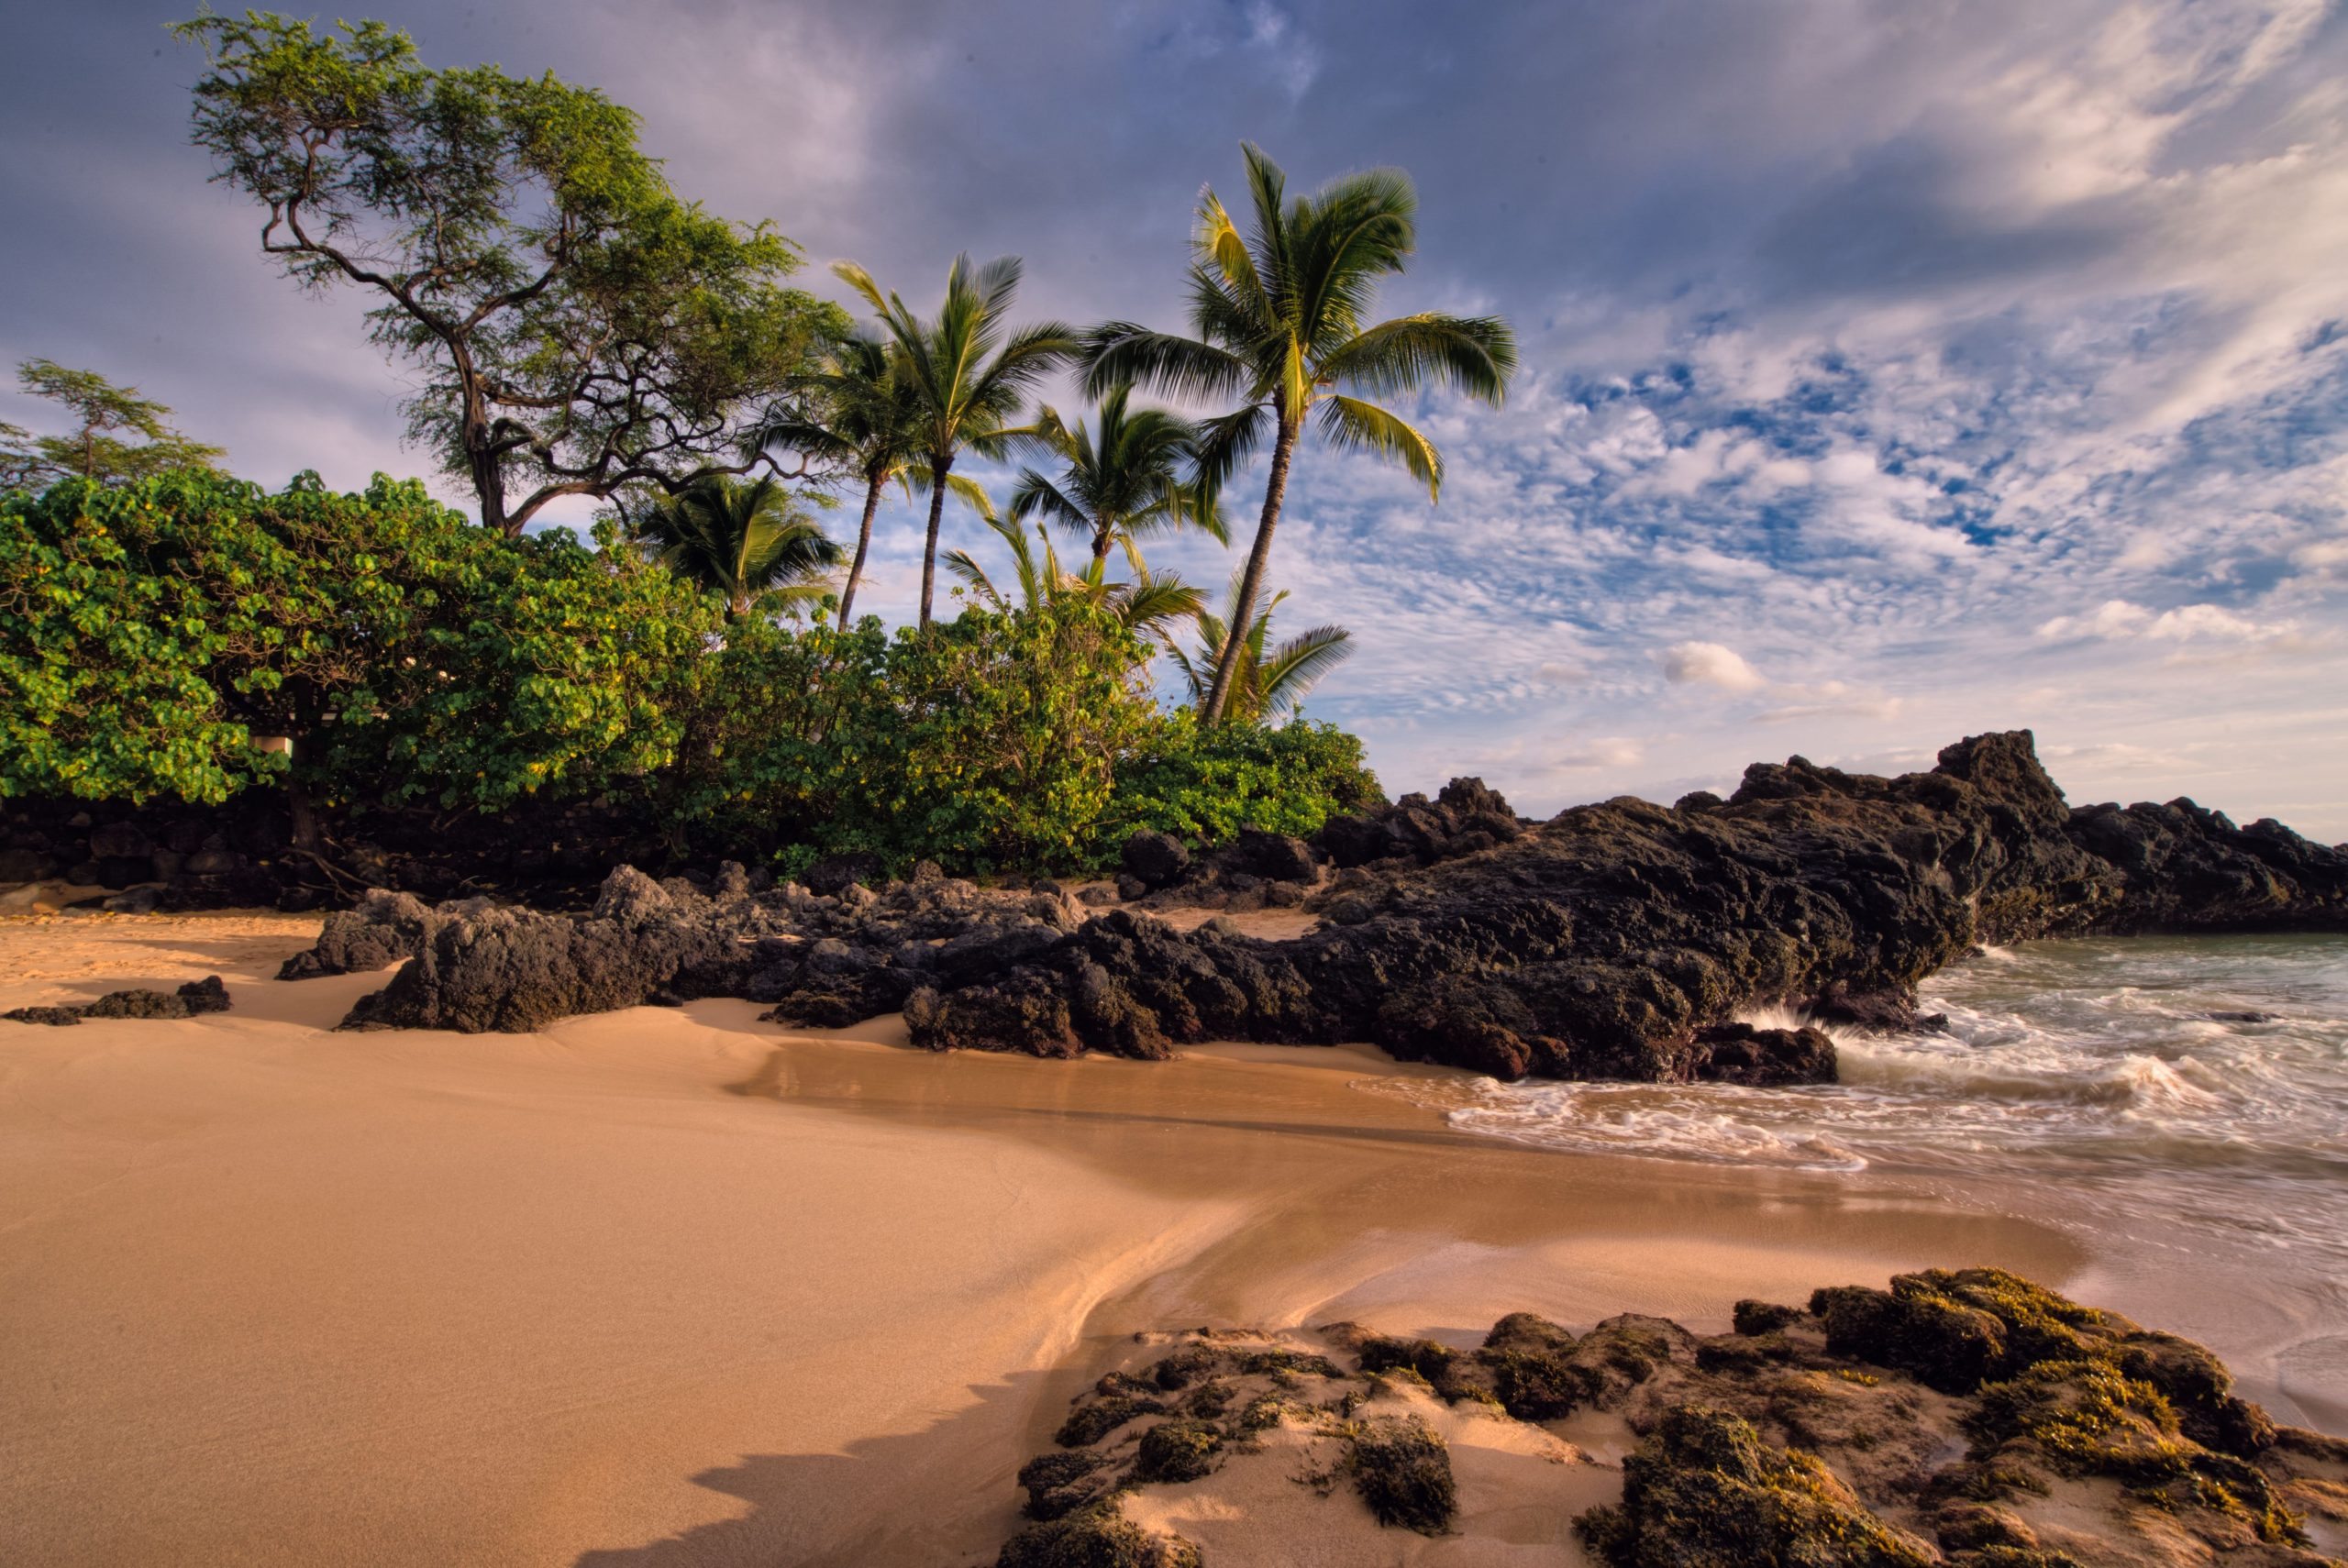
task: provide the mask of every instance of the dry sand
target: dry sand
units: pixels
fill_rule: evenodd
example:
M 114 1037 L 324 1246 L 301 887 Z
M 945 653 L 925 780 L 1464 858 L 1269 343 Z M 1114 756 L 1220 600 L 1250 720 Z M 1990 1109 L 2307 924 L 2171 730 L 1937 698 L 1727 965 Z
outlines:
M 982 1564 L 1015 1522 L 1011 1472 L 1045 1444 L 1070 1397 L 1145 1329 L 1360 1321 L 1457 1337 L 1524 1308 L 1577 1326 L 1626 1309 L 1723 1327 L 1731 1302 L 1934 1264 L 1993 1263 L 2071 1286 L 2097 1261 L 2056 1230 L 1885 1183 L 1558 1155 L 1454 1135 L 1433 1111 L 1355 1086 L 1412 1071 L 1368 1052 L 1221 1046 L 1166 1065 L 915 1054 L 878 1022 L 848 1037 L 783 1033 L 731 1001 L 597 1016 L 524 1037 L 327 1031 L 379 977 L 280 984 L 266 977 L 315 933 L 314 921 L 263 916 L 38 918 L 0 921 L 0 1008 L 223 974 L 236 1010 L 190 1021 L 0 1028 L 0 1563 L 558 1565 Z M 1393 1562 L 1500 1562 L 1523 1550 L 1407 1538 Z M 2162 1322 L 2150 1284 L 2111 1304 Z

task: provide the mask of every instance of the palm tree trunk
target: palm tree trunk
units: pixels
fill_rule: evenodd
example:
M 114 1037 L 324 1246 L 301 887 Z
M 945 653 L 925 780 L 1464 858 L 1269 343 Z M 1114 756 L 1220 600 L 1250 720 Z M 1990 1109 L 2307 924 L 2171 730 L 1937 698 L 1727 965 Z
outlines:
M 933 454 L 931 465 L 931 498 L 924 558 L 919 626 L 925 629 L 931 624 L 936 561 L 947 482 L 952 458 L 950 453 Z
M 858 540 L 839 605 L 838 623 L 840 630 L 844 632 L 849 627 L 852 603 L 866 561 L 875 517 L 885 479 L 880 474 L 869 474 Z
M 1262 584 L 1270 545 L 1280 511 L 1291 460 L 1300 432 L 1300 422 L 1284 414 L 1274 448 L 1262 512 L 1208 698 L 1199 722 L 1205 727 L 1219 723 L 1225 710 L 1245 640 L 1245 630 L 1253 624 L 1256 604 Z

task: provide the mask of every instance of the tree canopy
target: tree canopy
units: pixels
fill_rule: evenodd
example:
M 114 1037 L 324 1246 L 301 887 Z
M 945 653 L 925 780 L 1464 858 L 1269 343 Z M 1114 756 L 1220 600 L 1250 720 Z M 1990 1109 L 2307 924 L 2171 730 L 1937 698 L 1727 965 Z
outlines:
M 357 285 L 380 298 L 368 318 L 372 340 L 422 373 L 408 406 L 409 430 L 476 492 L 482 525 L 513 534 L 563 495 L 610 496 L 629 484 L 680 489 L 703 475 L 775 465 L 743 437 L 847 320 L 844 313 L 784 282 L 802 261 L 798 248 L 765 224 L 737 226 L 681 198 L 637 143 L 637 117 L 599 93 L 545 76 L 515 77 L 493 66 L 429 69 L 407 36 L 374 20 L 327 30 L 267 12 L 196 17 L 175 30 L 205 48 L 211 65 L 194 87 L 194 141 L 216 157 L 216 177 L 262 204 L 261 248 L 304 286 Z
M 116 385 L 94 371 L 69 369 L 38 357 L 19 365 L 18 382 L 26 392 L 62 404 L 77 424 L 72 434 L 40 436 L 12 425 L 0 424 L 0 488 L 38 490 L 61 480 L 78 478 L 103 484 L 119 484 L 182 469 L 214 469 L 224 450 L 183 436 L 166 423 L 173 411 L 161 403 L 141 398 L 137 388 Z

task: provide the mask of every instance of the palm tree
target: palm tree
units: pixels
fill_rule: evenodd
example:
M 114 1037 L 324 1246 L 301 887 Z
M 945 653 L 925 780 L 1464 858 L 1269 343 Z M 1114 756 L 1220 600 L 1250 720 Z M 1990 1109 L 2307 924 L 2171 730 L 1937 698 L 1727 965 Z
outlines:
M 1108 323 L 1091 335 L 1086 350 L 1087 391 L 1095 395 L 1125 381 L 1154 386 L 1181 398 L 1244 400 L 1239 409 L 1204 424 L 1197 466 L 1201 481 L 1213 490 L 1269 439 L 1270 465 L 1259 523 L 1239 586 L 1233 623 L 1251 622 L 1297 443 L 1311 413 L 1329 444 L 1400 461 L 1438 496 L 1442 458 L 1431 440 L 1397 414 L 1368 399 L 1412 392 L 1437 381 L 1497 406 L 1517 363 L 1512 331 L 1501 319 L 1423 313 L 1364 326 L 1379 278 L 1401 272 L 1415 243 L 1416 192 L 1400 171 L 1378 170 L 1340 177 L 1309 197 L 1286 200 L 1284 174 L 1257 147 L 1243 143 L 1255 219 L 1254 233 L 1245 237 L 1211 189 L 1202 195 L 1190 279 L 1193 337 L 1154 332 L 1132 323 Z M 1228 706 L 1243 645 L 1224 646 L 1201 712 L 1202 723 L 1218 723 Z
M 1227 682 L 1225 717 L 1234 722 L 1255 723 L 1290 717 L 1314 685 L 1351 656 L 1350 633 L 1339 626 L 1324 624 L 1268 647 L 1272 612 L 1288 595 L 1276 592 L 1251 623 L 1246 636 L 1233 640 L 1227 628 L 1240 623 L 1235 612 L 1245 587 L 1245 567 L 1230 585 L 1230 613 L 1222 617 L 1202 612 L 1197 617 L 1202 641 L 1190 654 L 1168 642 L 1168 651 L 1188 685 L 1194 707 L 1205 702 L 1218 679 Z
M 894 480 L 911 491 L 928 489 L 930 471 L 918 448 L 918 411 L 907 382 L 898 376 L 889 343 L 874 334 L 859 333 L 837 345 L 803 385 L 805 405 L 760 427 L 751 439 L 755 450 L 779 447 L 847 468 L 864 481 L 865 491 L 857 545 L 838 606 L 838 624 L 844 631 L 851 623 L 852 604 L 864 572 L 876 513 L 884 488 Z M 947 488 L 983 516 L 992 517 L 992 504 L 983 489 L 966 478 L 949 475 Z
M 630 534 L 653 549 L 659 562 L 681 577 L 725 598 L 728 620 L 740 620 L 754 608 L 779 610 L 814 602 L 828 591 L 827 576 L 846 559 L 841 547 L 799 506 L 790 490 L 770 476 L 746 481 L 711 473 L 673 494 L 658 497 L 628 519 Z
M 1049 406 L 1039 411 L 1030 442 L 1058 457 L 1065 467 L 1057 480 L 1031 468 L 1023 469 L 1009 508 L 1014 523 L 1038 514 L 1089 537 L 1093 559 L 1104 562 L 1113 546 L 1122 540 L 1139 572 L 1138 541 L 1145 536 L 1192 525 L 1227 547 L 1228 532 L 1214 499 L 1200 487 L 1179 481 L 1178 466 L 1195 458 L 1198 431 L 1193 424 L 1164 410 L 1129 408 L 1131 387 L 1123 384 L 1108 390 L 1098 406 L 1098 436 L 1080 421 L 1070 429 Z
M 1113 583 L 1105 580 L 1105 557 L 1093 556 L 1081 572 L 1071 574 L 1064 569 L 1047 536 L 1039 527 L 1035 537 L 1041 546 L 1040 555 L 1021 524 L 990 517 L 987 523 L 1011 548 L 1017 597 L 997 585 L 983 567 L 965 550 L 949 551 L 945 558 L 947 568 L 982 602 L 997 612 L 1036 612 L 1055 602 L 1071 598 L 1086 599 L 1114 614 L 1125 627 L 1146 635 L 1155 635 L 1172 646 L 1168 628 L 1171 623 L 1197 618 L 1205 606 L 1202 592 L 1171 574 L 1152 574 L 1140 559 L 1137 549 L 1128 545 L 1136 575 L 1130 580 Z
M 965 448 L 984 457 L 1002 457 L 1026 430 L 1011 423 L 1032 388 L 1081 349 L 1072 327 L 1051 321 L 1015 328 L 1007 320 L 1023 271 L 1018 258 L 1002 258 L 979 267 L 966 255 L 958 257 L 949 271 L 946 296 L 936 317 L 916 318 L 893 292 L 884 295 L 867 271 L 851 262 L 836 263 L 834 270 L 871 304 L 892 346 L 896 377 L 904 382 L 916 410 L 914 448 L 925 461 L 932 480 L 919 620 L 924 628 L 932 621 L 935 569 L 944 497 L 954 462 Z

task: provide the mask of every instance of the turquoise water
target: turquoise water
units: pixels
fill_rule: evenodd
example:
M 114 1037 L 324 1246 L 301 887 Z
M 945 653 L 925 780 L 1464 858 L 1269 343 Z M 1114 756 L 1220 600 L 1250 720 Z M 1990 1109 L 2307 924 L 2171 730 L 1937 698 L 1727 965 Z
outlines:
M 2182 1231 L 2255 1248 L 2291 1252 L 2348 1281 L 2348 936 L 2234 936 L 2043 942 L 1989 950 L 1944 972 L 1924 988 L 1925 1009 L 1948 1013 L 1947 1035 L 1877 1035 L 1836 1030 L 1842 1082 L 1806 1089 L 1456 1081 L 1432 1090 L 1456 1128 L 1565 1149 L 1800 1170 L 1941 1175 L 2025 1183 L 2078 1208 L 2078 1222 L 2177 1242 Z
M 1988 951 L 1939 975 L 1924 988 L 1925 1010 L 1947 1012 L 1949 1033 L 1892 1036 L 1836 1030 L 1842 1082 L 1797 1089 L 1416 1080 L 1411 1089 L 1463 1131 L 1565 1150 L 1817 1175 L 1864 1194 L 1881 1179 L 1960 1205 L 2011 1213 L 2072 1233 L 2094 1260 L 2079 1291 L 2218 1345 L 2256 1394 L 2298 1418 L 2348 1435 L 2348 937 L 2231 937 L 2038 942 Z

